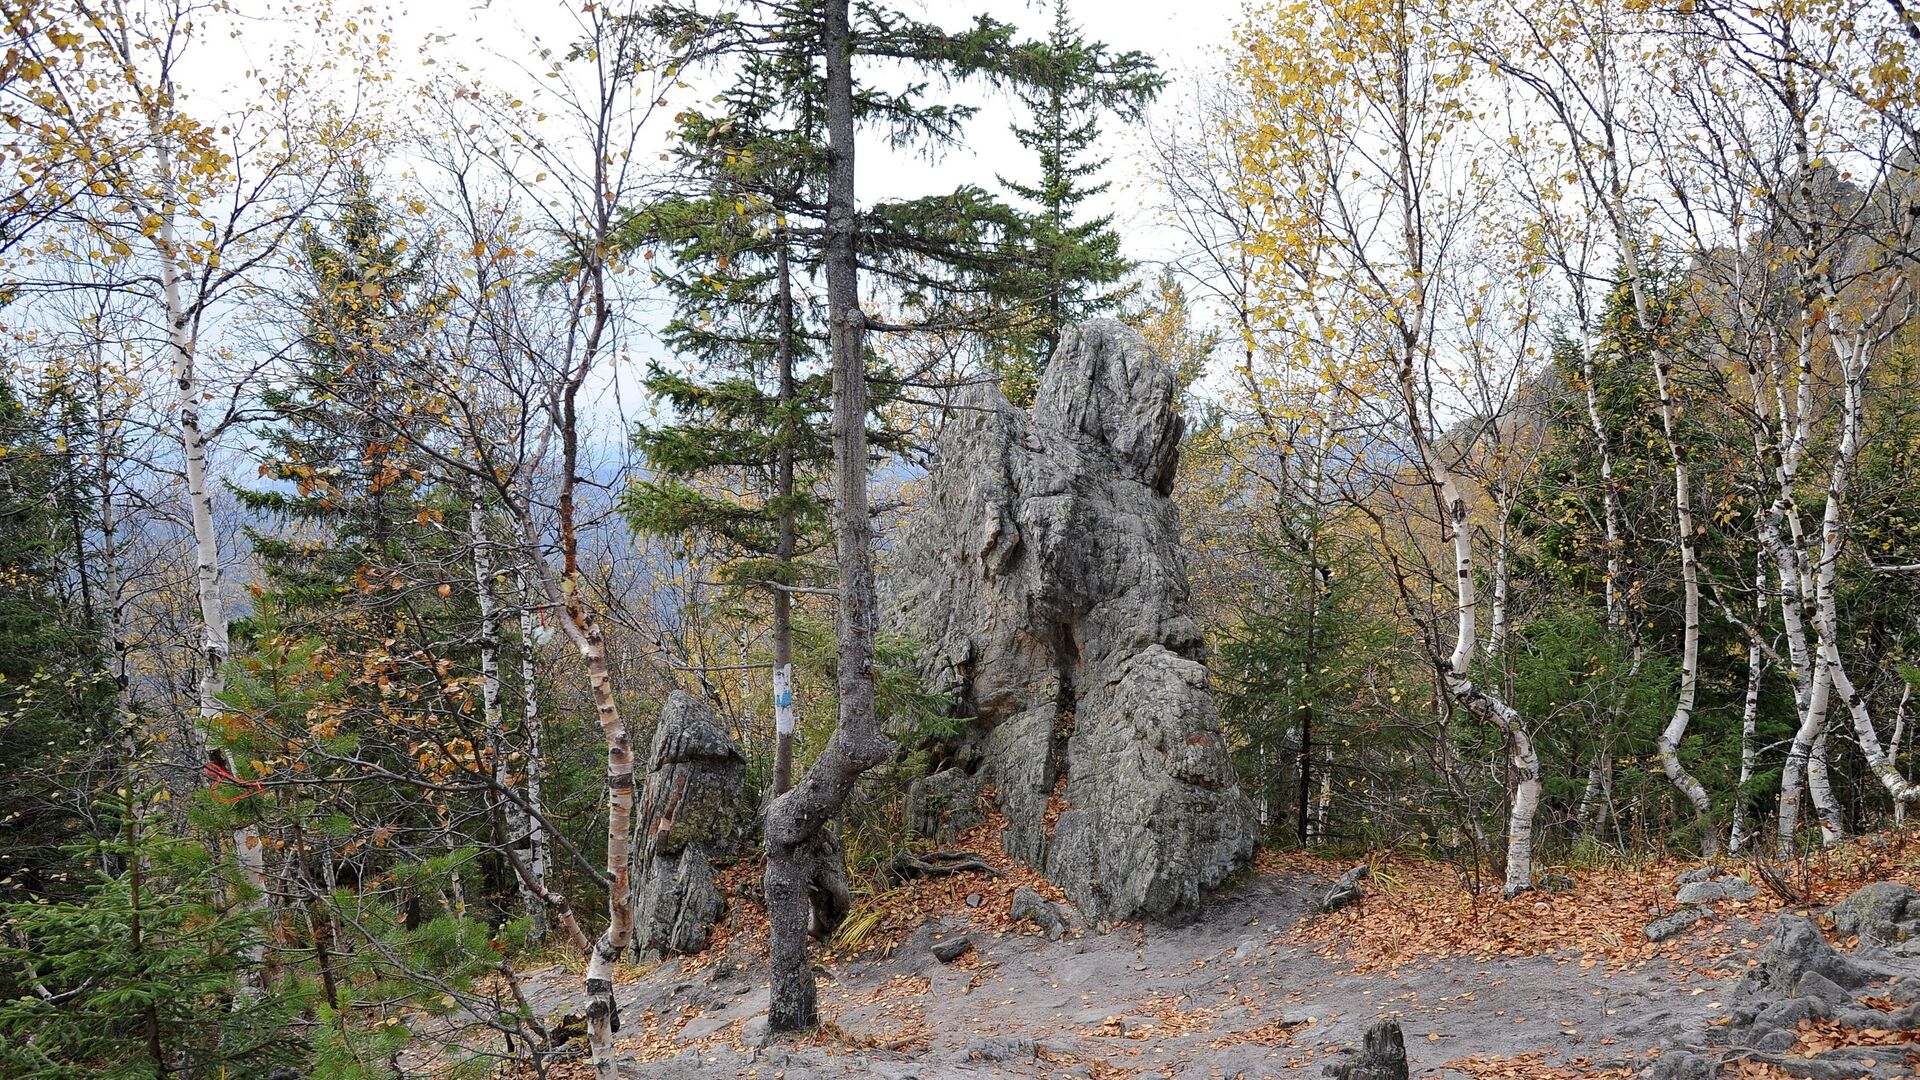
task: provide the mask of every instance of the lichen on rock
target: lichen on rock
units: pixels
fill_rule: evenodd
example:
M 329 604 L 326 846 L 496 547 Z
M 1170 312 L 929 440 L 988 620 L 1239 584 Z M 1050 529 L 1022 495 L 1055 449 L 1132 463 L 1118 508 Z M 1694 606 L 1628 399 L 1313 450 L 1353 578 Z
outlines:
M 1006 823 L 1005 850 L 1046 872 L 1090 919 L 1183 914 L 1252 855 L 1256 816 L 1234 777 L 1208 678 L 1200 627 L 1191 614 L 1177 512 L 1170 495 L 1184 425 L 1174 406 L 1175 375 L 1138 334 L 1118 322 L 1097 319 L 1065 334 L 1029 411 L 1015 408 L 991 387 L 970 389 L 946 423 L 927 484 L 927 499 L 889 559 L 889 616 L 893 629 L 921 640 L 923 674 L 972 721 L 959 739 L 940 749 L 946 761 L 991 786 Z
M 712 868 L 712 860 L 723 853 L 743 814 L 742 792 L 746 761 L 728 730 L 705 702 L 683 691 L 674 691 L 663 708 L 651 746 L 635 844 L 635 948 L 643 955 L 695 952 L 705 947 L 710 931 L 725 909 Z

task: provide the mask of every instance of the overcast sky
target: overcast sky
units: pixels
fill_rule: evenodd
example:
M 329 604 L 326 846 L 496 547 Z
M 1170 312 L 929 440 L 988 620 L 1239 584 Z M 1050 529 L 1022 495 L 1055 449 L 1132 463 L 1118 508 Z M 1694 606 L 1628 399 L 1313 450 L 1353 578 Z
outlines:
M 573 42 L 579 0 L 407 0 L 381 9 L 379 18 L 390 29 L 399 85 L 437 74 L 422 65 L 429 56 L 442 77 L 461 64 L 505 91 L 535 100 L 540 80 L 527 75 L 542 45 L 561 53 Z M 1196 72 L 1216 71 L 1244 0 L 1179 0 L 1147 3 L 1136 0 L 1073 0 L 1069 13 L 1090 40 L 1105 42 L 1114 51 L 1140 50 L 1155 58 L 1171 81 L 1150 123 L 1171 124 L 1174 105 L 1191 97 L 1188 82 Z M 959 87 L 955 98 L 981 109 L 968 128 L 968 142 L 934 161 L 888 149 L 876 134 L 862 138 L 860 202 L 946 191 L 970 182 L 998 192 L 997 174 L 1027 180 L 1035 169 L 1032 154 L 1017 144 L 1008 128 L 1019 109 L 1017 102 L 979 87 Z M 284 20 L 264 15 L 270 2 L 302 11 L 307 0 L 242 0 L 245 32 L 233 38 L 216 31 L 197 42 L 198 63 L 186 79 L 191 108 L 232 111 L 259 87 L 245 76 L 290 40 L 300 46 L 313 25 L 307 15 Z M 1088 212 L 1110 212 L 1128 257 L 1150 266 L 1177 253 L 1177 241 L 1163 223 L 1158 201 L 1142 169 L 1147 127 L 1108 119 L 1103 123 L 1101 153 L 1112 159 L 1103 178 L 1113 185 L 1105 195 L 1089 203 Z M 982 3 L 894 0 L 905 11 L 955 28 L 984 13 L 1012 23 L 1034 37 L 1044 36 L 1053 22 L 1051 0 L 988 0 Z M 642 403 L 633 382 L 647 358 L 659 358 L 659 343 L 648 334 L 625 339 L 623 350 L 630 361 L 597 396 L 620 417 L 608 436 L 616 439 Z M 629 312 L 645 326 L 664 319 L 665 311 L 645 300 Z M 672 123 L 665 113 L 655 120 L 654 145 L 663 147 Z M 689 95 L 712 93 L 695 73 Z M 344 96 L 356 91 L 345 83 L 331 91 Z M 403 163 L 385 162 L 388 171 L 406 168 Z
M 522 84 L 527 76 L 513 65 L 532 62 L 539 44 L 562 50 L 575 23 L 569 7 L 582 0 L 406 0 L 380 10 L 391 29 L 402 80 L 425 74 L 417 59 L 431 54 L 442 68 L 460 62 L 481 73 L 496 72 L 503 86 Z M 1115 51 L 1140 50 L 1154 57 L 1174 82 L 1156 111 L 1158 122 L 1185 95 L 1179 82 L 1196 71 L 1217 67 L 1243 0 L 1074 0 L 1069 12 L 1090 39 L 1105 42 Z M 1015 142 L 1007 127 L 1018 107 L 1005 96 L 963 86 L 955 96 L 982 108 L 969 130 L 969 143 L 934 162 L 890 151 L 874 136 L 862 142 L 861 202 L 942 191 L 969 182 L 997 190 L 996 173 L 1024 179 L 1033 169 L 1032 156 Z M 1169 240 L 1156 227 L 1152 194 L 1140 177 L 1138 162 L 1145 130 L 1110 120 L 1102 125 L 1103 151 L 1113 159 L 1106 178 L 1114 184 L 1101 208 L 1113 212 L 1131 257 L 1149 261 L 1167 256 Z M 211 33 L 199 43 L 205 66 L 189 77 L 190 93 L 204 102 L 258 90 L 243 74 L 289 35 L 302 33 L 310 22 L 254 22 L 238 40 Z M 989 0 L 973 3 L 932 0 L 896 0 L 900 7 L 917 16 L 955 27 L 983 13 L 1014 24 L 1035 37 L 1045 35 L 1052 21 L 1051 0 Z M 669 127 L 662 116 L 658 133 L 663 139 Z

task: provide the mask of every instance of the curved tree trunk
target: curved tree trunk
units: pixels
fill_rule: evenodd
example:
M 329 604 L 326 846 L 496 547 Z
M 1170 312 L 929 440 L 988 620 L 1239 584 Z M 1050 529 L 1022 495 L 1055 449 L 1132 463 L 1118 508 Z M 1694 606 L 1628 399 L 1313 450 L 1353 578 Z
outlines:
M 825 268 L 832 375 L 833 519 L 838 567 L 837 633 L 839 709 L 837 727 L 817 760 L 796 786 L 770 803 L 766 820 L 767 863 L 765 885 L 769 916 L 771 980 L 768 1022 L 772 1032 L 806 1031 L 818 1023 L 816 988 L 807 953 L 811 890 L 829 850 L 838 850 L 825 832 L 863 772 L 887 759 L 895 747 L 878 729 L 875 711 L 873 662 L 875 607 L 871 520 L 868 501 L 867 394 L 864 355 L 864 316 L 860 309 L 855 251 L 854 128 L 851 61 L 854 44 L 849 21 L 849 0 L 826 0 L 823 15 L 829 146 Z

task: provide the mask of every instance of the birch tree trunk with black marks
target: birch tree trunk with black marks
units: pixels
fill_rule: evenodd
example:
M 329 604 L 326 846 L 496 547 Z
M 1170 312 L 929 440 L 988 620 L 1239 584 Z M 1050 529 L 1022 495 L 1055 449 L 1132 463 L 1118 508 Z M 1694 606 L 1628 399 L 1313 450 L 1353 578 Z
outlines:
M 208 746 L 206 735 L 223 714 L 224 666 L 232 651 L 223 587 L 223 569 L 210 492 L 207 442 L 201 420 L 203 390 L 196 365 L 198 305 L 188 305 L 182 285 L 184 256 L 174 215 L 174 159 L 161 117 L 152 117 L 156 178 L 161 186 L 159 226 L 155 235 L 171 374 L 176 392 L 177 432 L 183 455 L 185 487 L 193 545 L 195 591 L 201 630 L 198 724 L 189 726 L 190 745 L 197 762 L 214 762 L 231 774 L 234 764 L 224 750 Z M 269 904 L 270 887 L 263 838 L 251 822 L 238 825 L 231 832 L 235 861 L 257 895 L 249 906 L 264 912 Z M 265 942 L 257 937 L 248 946 L 249 967 L 265 978 Z
M 551 858 L 543 817 L 542 776 L 545 758 L 543 721 L 539 709 L 539 690 L 537 664 L 537 614 L 532 607 L 529 590 L 520 590 L 529 601 L 520 614 L 520 728 L 527 747 L 523 790 L 527 809 L 526 886 L 551 905 L 549 881 Z M 586 944 L 575 923 L 570 935 L 581 938 L 580 945 L 584 952 Z M 536 924 L 536 934 L 545 933 L 545 915 Z M 573 917 L 570 907 L 564 914 L 569 922 Z
M 486 520 L 484 494 L 478 483 L 473 484 L 469 514 L 469 541 L 472 552 L 475 595 L 479 618 L 478 636 L 483 722 L 487 735 L 494 790 L 489 799 L 500 807 L 503 827 L 497 840 L 504 851 L 518 852 L 530 834 L 530 817 L 524 799 L 526 786 L 518 781 L 518 755 L 509 736 L 503 705 L 503 683 L 500 660 L 501 640 L 492 543 Z M 541 936 L 546 920 L 546 902 L 529 874 L 514 874 L 523 910 L 535 926 L 534 938 Z
M 1748 677 L 1742 715 L 1739 771 L 1731 814 L 1728 854 L 1738 856 L 1746 850 L 1752 825 L 1746 805 L 1746 794 L 1755 772 L 1759 749 L 1755 741 L 1764 670 L 1762 629 L 1768 608 L 1768 577 L 1764 552 L 1757 558 L 1754 579 L 1754 610 L 1748 628 Z
M 1712 857 L 1718 853 L 1720 842 L 1711 799 L 1701 782 L 1683 765 L 1678 751 L 1692 720 L 1698 689 L 1701 614 L 1697 535 L 1693 514 L 1690 461 L 1679 431 L 1679 409 L 1669 349 L 1656 342 L 1654 368 L 1663 433 L 1671 460 L 1674 480 L 1674 519 L 1682 570 L 1683 600 L 1683 629 L 1680 688 L 1672 716 L 1657 740 L 1657 753 L 1664 773 L 1694 808 L 1703 856 Z M 1638 284 L 1634 287 L 1636 307 L 1643 329 L 1650 332 L 1644 297 Z

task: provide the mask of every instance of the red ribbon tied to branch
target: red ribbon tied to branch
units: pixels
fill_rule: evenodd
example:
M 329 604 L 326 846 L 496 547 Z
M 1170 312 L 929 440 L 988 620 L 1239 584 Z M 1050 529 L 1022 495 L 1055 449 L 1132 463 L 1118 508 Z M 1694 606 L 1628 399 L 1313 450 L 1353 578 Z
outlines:
M 210 759 L 203 767 L 203 772 L 208 777 L 210 796 L 220 803 L 233 803 L 264 791 L 264 785 L 260 782 L 241 779 L 219 762 Z M 217 789 L 222 782 L 228 783 L 244 789 L 236 795 L 222 796 Z

